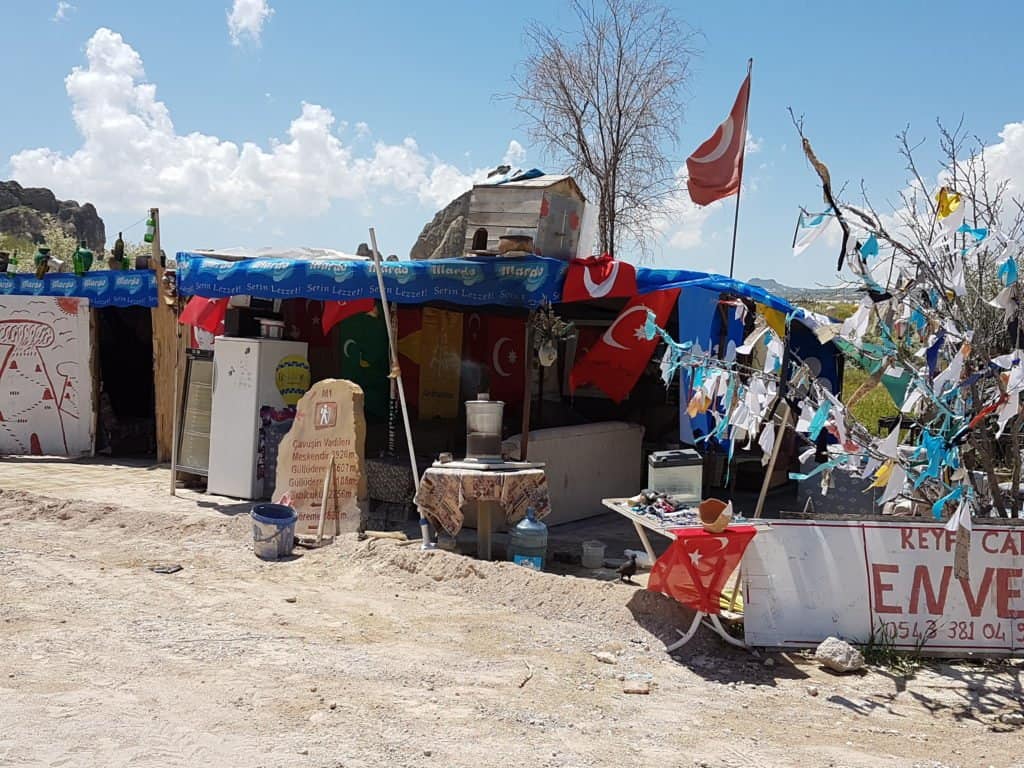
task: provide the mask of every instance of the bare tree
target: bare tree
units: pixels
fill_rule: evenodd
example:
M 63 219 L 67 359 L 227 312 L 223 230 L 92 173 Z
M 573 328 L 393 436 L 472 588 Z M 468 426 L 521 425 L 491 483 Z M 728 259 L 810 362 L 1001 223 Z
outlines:
M 983 141 L 966 133 L 962 120 L 953 130 L 939 122 L 940 185 L 958 194 L 966 213 L 965 226 L 953 233 L 941 233 L 933 183 L 926 182 L 916 156 L 923 143 L 913 143 L 906 128 L 896 137 L 910 180 L 890 215 L 879 214 L 861 183 L 863 204 L 851 205 L 832 195 L 828 169 L 817 157 L 803 131 L 802 119 L 792 115 L 807 157 L 821 181 L 823 194 L 844 232 L 840 265 L 846 257 L 856 282 L 868 294 L 861 306 L 869 309 L 884 355 L 880 371 L 890 365 L 914 373 L 918 389 L 926 395 L 912 411 L 920 425 L 959 449 L 965 466 L 979 470 L 988 481 L 984 491 L 970 478 L 980 509 L 994 508 L 1002 515 L 1015 514 L 1019 508 L 1016 492 L 1005 499 L 999 484 L 1005 477 L 1013 490 L 1020 485 L 1022 420 L 1019 407 L 1020 386 L 992 360 L 1024 348 L 1020 311 L 1022 295 L 1015 278 L 1005 286 L 1014 301 L 1009 312 L 990 303 L 1003 288 L 997 269 L 1018 257 L 1024 232 L 1024 200 L 1009 196 L 1009 182 L 989 173 Z M 857 247 L 871 235 L 892 252 L 892 264 L 885 286 L 875 281 Z M 935 371 L 942 362 L 952 365 L 959 353 L 961 368 L 952 382 L 943 382 Z M 955 480 L 935 485 L 929 504 L 955 487 Z M 932 366 L 923 366 L 924 348 L 931 347 L 935 356 Z M 914 497 L 927 496 L 928 487 L 914 490 Z M 996 410 L 1000 410 L 1006 420 L 1000 425 Z M 917 327 L 906 319 L 917 315 Z
M 600 249 L 611 254 L 628 237 L 644 251 L 648 247 L 653 221 L 676 186 L 676 173 L 668 153 L 675 144 L 683 110 L 681 91 L 689 76 L 694 34 L 665 7 L 651 0 L 570 0 L 579 27 L 571 33 L 532 23 L 526 34 L 531 51 L 514 79 L 516 107 L 527 117 L 532 137 L 580 181 L 589 198 L 599 205 L 598 229 Z

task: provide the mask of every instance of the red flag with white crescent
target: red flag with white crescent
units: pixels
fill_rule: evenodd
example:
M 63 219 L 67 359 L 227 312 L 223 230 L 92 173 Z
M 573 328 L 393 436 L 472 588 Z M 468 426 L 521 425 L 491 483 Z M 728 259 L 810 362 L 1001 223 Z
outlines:
M 375 300 L 368 298 L 342 301 L 325 301 L 321 318 L 321 333 L 326 336 L 335 325 L 348 317 L 362 313 L 372 312 L 376 305 Z
M 590 384 L 596 386 L 616 402 L 626 399 L 639 378 L 658 344 L 658 337 L 649 340 L 644 337 L 644 328 L 649 310 L 654 313 L 658 325 L 663 327 L 669 317 L 679 295 L 680 289 L 669 289 L 634 297 L 626 306 L 597 342 L 574 366 L 570 374 L 570 390 L 575 391 L 578 387 Z
M 194 296 L 189 301 L 179 317 L 179 323 L 189 325 L 196 326 L 214 334 L 223 333 L 225 316 L 228 308 L 229 297 L 215 299 L 198 296 Z
M 711 614 L 720 614 L 721 593 L 731 575 L 738 566 L 746 549 L 756 532 L 755 526 L 731 526 L 717 535 L 699 528 L 681 528 L 671 530 L 676 538 L 651 569 L 647 590 L 666 594 L 692 609 Z
M 637 289 L 635 268 L 631 264 L 613 259 L 609 254 L 573 259 L 569 264 L 563 288 L 562 302 L 571 302 L 607 298 L 627 298 L 636 295 Z
M 523 403 L 525 384 L 525 366 L 527 358 L 527 351 L 525 347 L 525 319 L 496 316 L 487 317 L 486 328 L 486 354 L 484 362 L 489 370 L 489 393 L 492 400 L 501 400 L 507 403 Z
M 739 189 L 741 180 L 747 129 L 747 107 L 749 98 L 750 78 L 749 72 L 741 87 L 729 116 L 715 131 L 686 161 L 689 175 L 687 183 L 689 193 L 693 202 L 699 205 L 705 205 L 737 193 Z

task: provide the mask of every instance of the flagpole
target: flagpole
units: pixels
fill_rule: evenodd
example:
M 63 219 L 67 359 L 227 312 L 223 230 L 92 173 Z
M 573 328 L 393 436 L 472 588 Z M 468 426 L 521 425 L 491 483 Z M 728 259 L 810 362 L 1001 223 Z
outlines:
M 740 199 L 742 188 L 743 167 L 745 158 L 745 147 L 746 137 L 745 135 L 740 138 L 742 142 L 740 171 L 739 176 L 739 185 L 737 189 L 734 219 L 734 223 L 730 264 L 729 277 L 733 279 L 737 238 L 738 224 L 738 219 L 740 207 Z M 744 114 L 748 120 L 749 118 L 750 83 L 748 84 Z M 751 57 L 748 61 L 748 79 L 751 79 L 753 59 Z

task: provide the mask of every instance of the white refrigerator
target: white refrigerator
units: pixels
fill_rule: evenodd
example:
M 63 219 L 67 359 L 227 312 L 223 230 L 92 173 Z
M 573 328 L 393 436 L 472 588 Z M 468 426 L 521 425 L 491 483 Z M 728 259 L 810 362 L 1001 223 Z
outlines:
M 276 383 L 277 368 L 285 358 L 307 360 L 307 343 L 269 339 L 217 337 L 214 344 L 214 363 L 209 465 L 207 489 L 208 493 L 244 499 L 259 499 L 263 497 L 263 479 L 257 477 L 258 453 L 261 406 L 281 407 L 286 405 Z

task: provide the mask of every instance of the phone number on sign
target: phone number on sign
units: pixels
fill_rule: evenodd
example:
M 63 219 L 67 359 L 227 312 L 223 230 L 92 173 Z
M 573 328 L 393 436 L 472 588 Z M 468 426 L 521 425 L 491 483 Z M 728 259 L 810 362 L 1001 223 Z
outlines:
M 904 621 L 883 621 L 878 623 L 878 633 L 883 640 L 896 641 L 913 641 L 922 645 L 934 640 L 938 643 L 947 641 L 960 642 L 970 642 L 985 641 L 1006 643 L 1011 640 L 1010 633 L 1014 644 L 1024 644 L 1024 621 L 996 622 L 985 622 L 976 620 L 940 622 L 934 620 Z

